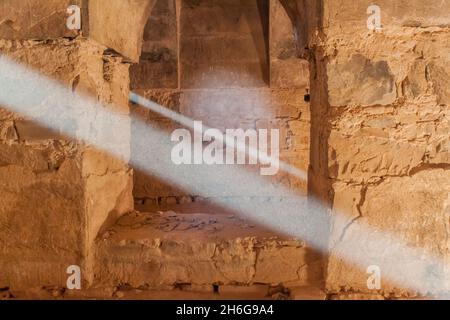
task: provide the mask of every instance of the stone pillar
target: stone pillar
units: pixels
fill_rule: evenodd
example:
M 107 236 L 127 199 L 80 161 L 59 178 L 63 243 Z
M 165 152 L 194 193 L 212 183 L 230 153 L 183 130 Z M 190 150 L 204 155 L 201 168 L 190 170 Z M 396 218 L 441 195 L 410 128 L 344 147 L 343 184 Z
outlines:
M 128 64 L 123 63 L 122 58 L 104 54 L 106 48 L 86 39 L 61 39 L 65 34 L 65 1 L 51 2 L 59 11 L 49 16 L 47 2 L 41 7 L 42 1 L 34 1 L 32 8 L 11 9 L 7 12 L 1 11 L 0 22 L 4 16 L 12 23 L 7 23 L 14 31 L 8 33 L 4 24 L 0 26 L 0 55 L 3 59 L 0 80 L 2 84 L 0 122 L 0 287 L 9 287 L 14 290 L 46 285 L 66 286 L 66 270 L 69 265 L 81 266 L 83 288 L 92 281 L 91 262 L 93 243 L 98 233 L 107 225 L 121 215 L 133 209 L 132 194 L 132 171 L 128 166 L 130 139 L 128 95 L 129 89 Z M 93 99 L 96 111 L 71 118 L 78 105 L 74 106 L 68 97 L 55 91 L 54 95 L 47 95 L 36 89 L 51 80 L 54 86 L 87 100 Z M 29 86 L 28 80 L 5 70 L 8 64 L 21 66 L 40 78 L 35 78 L 36 88 Z M 31 109 L 9 102 L 7 89 L 23 92 L 24 100 Z M 33 10 L 34 17 L 39 16 L 42 22 L 31 29 L 23 20 L 28 10 Z M 78 135 L 86 129 L 92 130 L 92 140 L 80 141 Z M 107 153 L 109 143 L 117 144 L 121 151 L 119 156 Z M 55 40 L 25 40 L 31 37 L 37 39 L 47 39 L 47 29 L 52 29 Z M 111 114 L 115 122 L 104 119 L 103 114 Z M 34 101 L 41 104 L 35 108 L 29 101 Z M 67 114 L 57 111 L 67 106 Z M 59 19 L 58 13 L 63 14 L 64 19 Z M 51 124 L 50 129 L 42 124 Z M 14 11 L 22 14 L 13 16 Z M 58 106 L 57 110 L 49 109 Z
M 448 257 L 450 167 L 449 140 L 449 115 L 450 88 L 447 69 L 450 62 L 449 4 L 441 1 L 377 1 L 381 14 L 381 30 L 368 30 L 367 21 L 374 9 L 368 10 L 373 1 L 323 1 L 323 37 L 317 40 L 313 58 L 312 90 L 313 100 L 310 187 L 313 194 L 332 208 L 332 226 L 326 285 L 329 292 L 352 291 L 401 295 L 407 292 L 443 291 L 443 281 Z M 381 289 L 368 289 L 366 268 L 370 265 L 380 266 Z M 420 259 L 407 253 L 391 256 L 398 251 L 398 243 L 426 252 Z M 356 260 L 352 261 L 346 256 L 350 253 Z

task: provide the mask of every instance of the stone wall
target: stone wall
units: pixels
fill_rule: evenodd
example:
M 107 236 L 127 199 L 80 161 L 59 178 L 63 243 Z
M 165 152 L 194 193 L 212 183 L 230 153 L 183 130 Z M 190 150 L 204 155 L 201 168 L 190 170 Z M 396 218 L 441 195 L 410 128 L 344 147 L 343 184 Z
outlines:
M 267 291 L 268 287 L 279 288 L 291 288 L 303 286 L 320 286 L 323 279 L 322 261 L 321 256 L 307 247 L 303 241 L 275 234 L 270 230 L 238 216 L 233 217 L 214 214 L 194 214 L 169 212 L 163 213 L 143 213 L 135 212 L 120 218 L 115 226 L 108 230 L 98 241 L 96 273 L 99 287 L 111 287 L 125 284 L 131 288 L 150 288 L 162 290 L 182 289 L 191 287 L 193 291 L 213 291 L 214 285 L 220 287 L 219 291 L 228 287 L 235 287 L 236 292 L 248 290 L 250 286 L 259 286 Z
M 450 189 L 449 178 L 449 81 L 445 69 L 449 62 L 450 34 L 448 28 L 450 21 L 448 4 L 441 1 L 424 2 L 420 1 L 378 1 L 382 15 L 382 32 L 374 32 L 367 29 L 367 9 L 372 3 L 368 1 L 324 1 L 322 37 L 316 38 L 313 94 L 312 147 L 311 189 L 316 196 L 331 204 L 334 216 L 330 244 L 330 254 L 327 273 L 327 290 L 335 293 L 344 290 L 372 292 L 367 286 L 366 266 L 343 260 L 348 249 L 364 263 L 380 266 L 382 274 L 394 265 L 405 266 L 404 274 L 398 273 L 391 279 L 383 278 L 381 293 L 402 294 L 401 287 L 411 288 L 411 292 L 430 289 L 411 286 L 411 281 L 420 284 L 423 279 L 407 279 L 409 266 L 420 263 L 414 256 L 390 256 L 389 252 L 395 252 L 396 241 L 376 245 L 377 237 L 385 234 L 409 246 L 424 249 L 426 253 L 444 264 L 448 257 L 448 197 Z M 432 271 L 418 269 L 420 277 L 433 277 Z M 358 231 L 363 225 L 369 231 L 364 234 Z
M 327 292 L 336 297 L 364 294 L 390 297 L 449 289 L 437 283 L 448 270 L 449 196 L 449 93 L 450 6 L 444 1 L 380 0 L 382 31 L 370 31 L 367 27 L 369 1 L 329 0 L 256 1 L 142 0 L 110 0 L 105 7 L 102 1 L 33 0 L 25 3 L 6 0 L 0 4 L 0 54 L 39 74 L 57 81 L 61 87 L 94 99 L 96 104 L 119 115 L 121 126 L 107 121 L 99 123 L 95 113 L 79 123 L 44 106 L 42 114 L 19 114 L 10 106 L 1 106 L 0 119 L 0 287 L 65 286 L 66 268 L 72 264 L 82 265 L 85 282 L 93 282 L 92 256 L 106 252 L 120 278 L 123 268 L 115 254 L 123 239 L 113 237 L 110 244 L 99 242 L 100 252 L 93 252 L 93 243 L 99 234 L 122 214 L 133 209 L 132 184 L 138 205 L 154 209 L 203 200 L 187 190 L 180 190 L 162 178 L 138 171 L 133 182 L 131 171 L 127 165 L 131 139 L 133 155 L 158 151 L 144 143 L 136 130 L 130 134 L 128 97 L 129 85 L 138 93 L 172 110 L 216 128 L 279 128 L 281 138 L 281 159 L 310 173 L 307 182 L 280 172 L 270 181 L 304 194 L 307 186 L 311 199 L 318 200 L 330 214 L 329 255 L 325 272 Z M 77 140 L 77 132 L 92 126 L 98 134 L 91 142 L 118 141 L 123 152 L 120 159 L 101 151 L 105 146 Z M 169 134 L 180 125 L 137 106 L 133 106 L 133 115 Z M 79 4 L 83 11 L 83 31 L 70 31 L 64 26 L 68 4 Z M 370 265 L 380 266 L 383 286 L 375 291 L 368 288 L 366 269 Z M 256 193 L 221 193 L 211 187 L 208 197 L 224 197 L 233 200 L 262 197 Z M 398 241 L 408 247 L 426 251 L 421 260 L 407 254 L 389 255 L 398 251 Z M 413 269 L 420 274 L 415 285 L 408 271 Z M 423 278 L 436 287 L 420 288 Z M 122 257 L 132 266 L 136 257 L 132 255 Z M 129 65 L 118 53 L 134 64 L 129 74 Z M 385 271 L 393 270 L 398 272 L 385 278 Z M 161 154 L 161 160 L 170 161 L 170 155 Z M 67 101 L 59 100 L 57 106 L 68 106 Z M 43 128 L 41 121 L 56 125 Z M 135 242 L 125 243 L 134 251 Z M 314 263 L 320 264 L 320 257 L 314 256 Z M 348 260 L 350 252 L 358 261 Z
M 0 227 L 1 256 L 0 261 L 0 286 L 18 288 L 48 285 L 65 286 L 67 266 L 78 265 L 82 267 L 85 281 L 91 281 L 90 262 L 92 244 L 100 229 L 121 215 L 133 209 L 131 194 L 132 184 L 131 170 L 127 167 L 129 144 L 129 121 L 121 122 L 124 140 L 111 139 L 124 147 L 123 158 L 117 158 L 102 151 L 104 145 L 97 145 L 77 140 L 79 132 L 88 126 L 94 127 L 97 133 L 107 129 L 102 124 L 112 125 L 104 119 L 96 119 L 94 111 L 88 118 L 74 117 L 73 106 L 67 97 L 57 92 L 43 101 L 39 91 L 34 90 L 36 104 L 25 114 L 15 112 L 17 106 L 6 106 L 0 110 L 0 188 L 1 192 Z M 0 54 L 45 78 L 57 81 L 59 86 L 94 99 L 100 104 L 128 118 L 128 65 L 122 63 L 122 58 L 104 55 L 105 48 L 85 39 L 57 39 L 40 41 L 26 40 L 0 40 Z M 20 80 L 19 84 L 30 85 L 29 80 L 3 73 L 1 77 L 10 77 L 12 81 Z M 63 109 L 67 106 L 67 116 L 51 110 L 55 107 Z M 50 128 L 43 127 L 41 123 L 52 123 Z M 27 86 L 27 96 L 33 87 Z
M 132 89 L 144 97 L 181 114 L 224 132 L 226 128 L 259 129 L 280 129 L 280 152 L 281 160 L 306 171 L 309 163 L 309 70 L 308 62 L 297 57 L 296 42 L 291 21 L 278 0 L 268 2 L 266 7 L 257 6 L 257 1 L 239 2 L 182 1 L 179 5 L 177 29 L 177 13 L 175 1 L 159 0 L 146 26 L 143 50 L 140 63 L 131 67 Z M 157 208 L 168 208 L 174 205 L 190 203 L 195 208 L 194 202 L 204 199 L 167 183 L 156 176 L 136 170 L 134 194 L 139 209 L 153 210 Z M 136 116 L 169 134 L 182 126 L 143 108 L 133 106 Z M 304 193 L 306 190 L 306 181 L 280 172 L 270 181 Z M 132 154 L 155 152 L 153 148 L 140 141 L 139 132 L 134 131 Z M 212 197 L 228 197 L 237 201 L 244 196 L 259 197 L 250 190 L 246 195 L 226 194 L 210 192 Z M 170 154 L 163 153 L 160 158 L 170 162 Z M 211 14 L 217 18 L 210 19 Z
M 86 1 L 82 0 L 42 0 L 24 1 L 7 0 L 0 2 L 0 39 L 54 39 L 64 37 L 73 37 L 78 34 L 78 30 L 70 30 L 66 27 L 67 9 L 70 5 L 76 5 L 81 8 L 84 18 L 87 18 L 87 8 Z M 86 29 L 86 26 L 82 26 Z
M 139 64 L 133 64 L 130 70 L 131 83 L 130 85 L 132 89 L 170 88 L 174 89 L 178 88 L 178 43 L 177 18 L 175 0 L 157 0 L 145 27 L 144 32 L 142 51 Z

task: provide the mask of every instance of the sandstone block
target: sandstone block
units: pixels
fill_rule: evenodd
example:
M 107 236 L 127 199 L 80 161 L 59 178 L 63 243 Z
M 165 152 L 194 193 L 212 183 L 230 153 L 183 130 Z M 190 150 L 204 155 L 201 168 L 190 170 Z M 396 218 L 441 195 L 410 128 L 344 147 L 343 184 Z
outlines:
M 72 5 L 77 5 L 84 10 L 82 0 L 32 0 L 27 2 L 10 0 L 4 0 L 0 5 L 0 39 L 44 39 L 66 37 L 74 37 L 78 35 L 79 31 L 75 30 L 69 30 L 66 25 L 66 21 L 69 16 L 67 12 L 68 7 Z
M 328 84 L 330 104 L 333 106 L 360 105 L 367 106 L 380 104 L 385 105 L 393 103 L 396 98 L 395 80 L 390 67 L 386 61 L 371 61 L 360 54 L 354 54 L 348 60 L 341 62 L 335 62 L 329 66 L 328 73 L 329 84 Z
M 160 214 L 138 213 L 127 215 L 120 219 L 107 235 L 97 241 L 97 261 L 96 272 L 98 284 L 128 283 L 135 288 L 145 283 L 152 287 L 160 285 L 189 284 L 195 286 L 219 284 L 219 293 L 231 293 L 237 290 L 244 293 L 266 294 L 270 283 L 281 283 L 290 280 L 299 280 L 296 272 L 300 265 L 307 269 L 312 260 L 305 256 L 305 249 L 302 242 L 275 235 L 265 228 L 259 227 L 250 227 L 239 219 L 230 218 L 224 215 L 196 214 L 177 214 L 172 211 Z M 270 274 L 272 268 L 277 268 L 277 272 Z M 280 272 L 280 268 L 289 274 Z M 274 260 L 279 262 L 272 266 Z M 305 284 L 309 279 L 303 278 Z

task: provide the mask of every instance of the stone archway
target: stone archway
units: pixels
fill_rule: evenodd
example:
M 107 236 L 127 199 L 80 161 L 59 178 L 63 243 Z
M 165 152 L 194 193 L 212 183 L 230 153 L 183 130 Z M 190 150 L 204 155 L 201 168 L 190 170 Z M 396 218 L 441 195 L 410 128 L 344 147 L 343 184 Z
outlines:
M 109 0 L 107 6 L 104 5 L 104 1 L 98 0 L 91 0 L 89 3 L 89 32 L 91 38 L 118 52 L 133 61 L 138 61 L 140 56 L 145 25 L 156 1 L 154 0 Z M 122 18 L 121 14 L 125 14 L 127 18 Z
M 97 0 L 91 0 L 89 3 L 89 33 L 91 38 L 122 54 L 135 62 L 138 61 L 142 51 L 142 41 L 146 25 L 157 0 L 137 0 L 133 1 L 129 0 L 122 1 L 118 0 L 111 0 L 106 8 L 102 6 L 101 1 Z M 306 57 L 305 47 L 308 48 L 309 35 L 314 26 L 319 25 L 320 15 L 321 1 L 315 1 L 307 4 L 305 0 L 298 0 L 294 1 L 284 0 L 277 0 L 282 4 L 293 25 L 298 49 L 298 53 L 300 57 Z M 120 14 L 124 13 L 129 17 L 133 17 L 133 19 L 121 19 Z

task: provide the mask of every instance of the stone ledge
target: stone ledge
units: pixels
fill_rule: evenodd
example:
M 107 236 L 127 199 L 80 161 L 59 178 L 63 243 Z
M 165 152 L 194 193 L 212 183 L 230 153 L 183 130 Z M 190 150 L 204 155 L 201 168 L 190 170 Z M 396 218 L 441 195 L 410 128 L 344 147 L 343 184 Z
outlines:
M 156 287 L 163 285 L 175 286 L 180 284 L 199 285 L 279 285 L 299 286 L 321 281 L 321 265 L 319 256 L 311 251 L 302 241 L 281 236 L 242 218 L 230 215 L 196 214 L 179 214 L 169 211 L 158 213 L 132 213 L 123 217 L 97 241 L 95 284 L 101 286 L 108 285 L 127 284 L 133 287 L 145 286 Z

